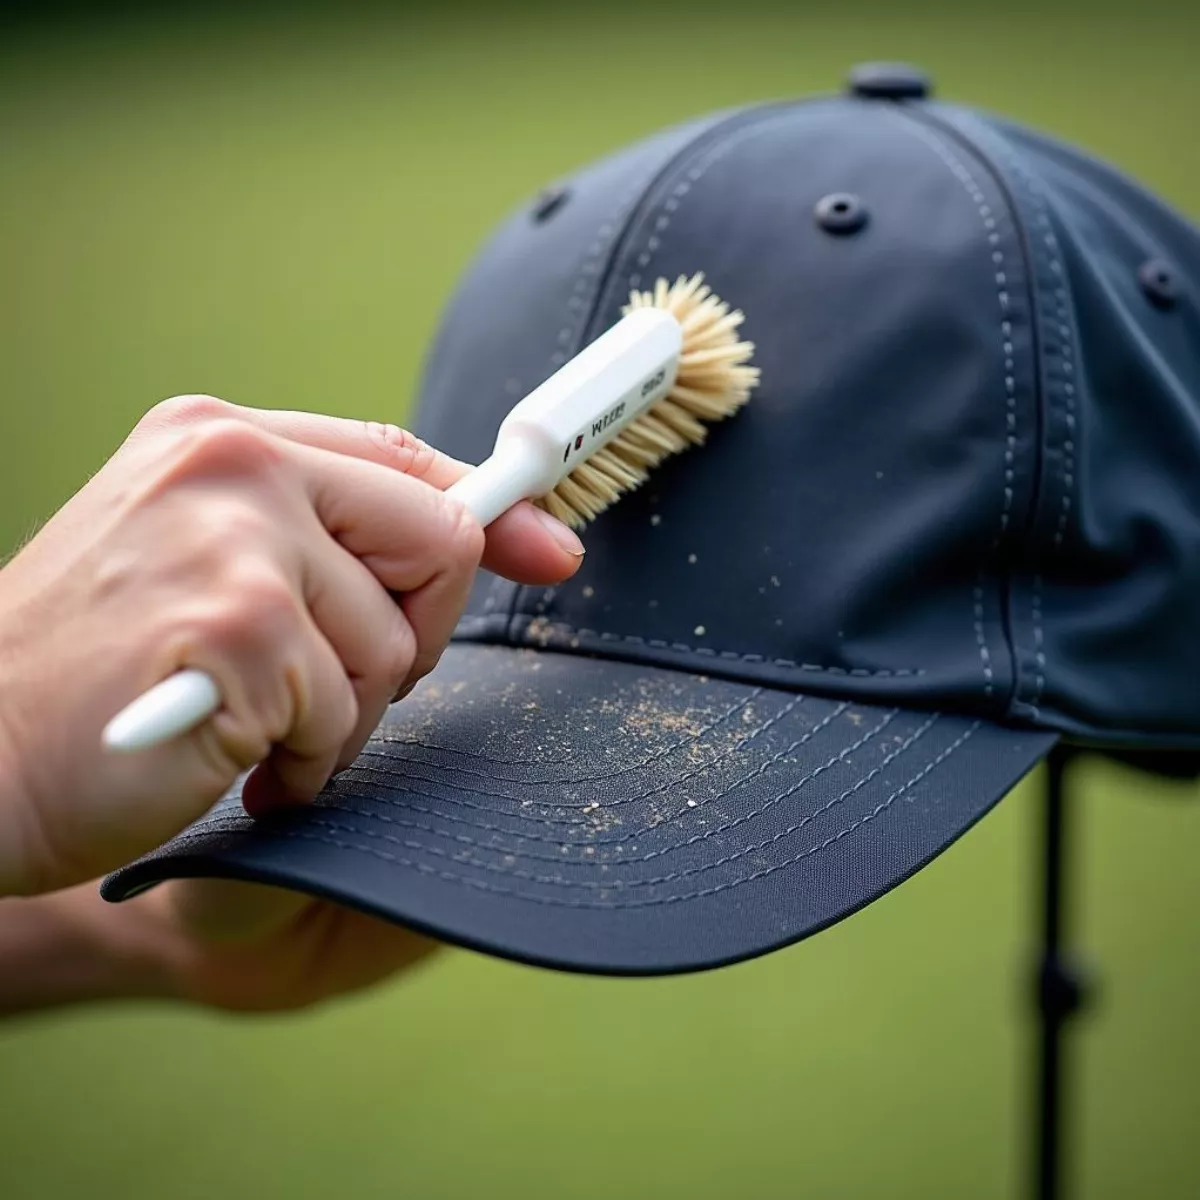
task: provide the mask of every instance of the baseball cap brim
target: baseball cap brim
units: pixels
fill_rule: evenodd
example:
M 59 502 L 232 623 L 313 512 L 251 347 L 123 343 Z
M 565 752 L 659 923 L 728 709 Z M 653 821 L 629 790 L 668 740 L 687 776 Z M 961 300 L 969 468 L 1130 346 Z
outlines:
M 456 643 L 414 694 L 392 708 L 354 766 L 336 778 L 312 806 L 254 822 L 244 814 L 236 788 L 204 818 L 170 843 L 104 880 L 102 895 L 117 902 L 169 878 L 195 876 L 241 879 L 303 891 L 411 927 L 445 941 L 535 965 L 605 974 L 665 974 L 713 967 L 763 954 L 826 928 L 883 895 L 942 852 L 1006 794 L 1051 749 L 1057 735 L 1002 727 L 974 718 L 804 695 L 673 670 L 556 652 Z

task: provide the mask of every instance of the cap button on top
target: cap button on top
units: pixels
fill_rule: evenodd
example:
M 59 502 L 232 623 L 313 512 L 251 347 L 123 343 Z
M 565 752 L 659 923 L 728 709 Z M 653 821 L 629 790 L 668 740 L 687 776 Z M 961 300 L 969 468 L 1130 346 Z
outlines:
M 847 82 L 847 89 L 852 95 L 864 98 L 891 100 L 926 99 L 932 94 L 932 83 L 928 75 L 914 66 L 900 63 L 875 63 L 859 64 L 851 70 Z

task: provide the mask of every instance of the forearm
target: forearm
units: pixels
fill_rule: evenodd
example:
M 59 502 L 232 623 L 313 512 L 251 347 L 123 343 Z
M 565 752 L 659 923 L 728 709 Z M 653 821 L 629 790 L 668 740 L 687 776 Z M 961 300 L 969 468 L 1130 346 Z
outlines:
M 164 998 L 178 995 L 172 963 L 176 955 L 175 935 L 138 899 L 116 907 L 100 899 L 95 883 L 33 898 L 0 898 L 0 1017 L 77 1003 L 117 999 Z

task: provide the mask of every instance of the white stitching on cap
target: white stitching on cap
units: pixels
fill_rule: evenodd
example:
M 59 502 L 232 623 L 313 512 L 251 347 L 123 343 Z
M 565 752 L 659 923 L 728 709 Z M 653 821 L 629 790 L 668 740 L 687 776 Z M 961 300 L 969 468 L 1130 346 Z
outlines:
M 612 244 L 616 230 L 622 218 L 642 191 L 640 186 L 637 192 L 626 193 L 612 217 L 602 223 L 582 262 L 574 285 L 565 306 L 569 315 L 556 337 L 557 348 L 550 358 L 552 369 L 565 364 L 569 355 L 567 347 L 578 337 L 590 307 L 589 300 L 584 296 L 592 277 L 599 278 L 599 262 Z
M 1054 551 L 1060 551 L 1070 512 L 1075 466 L 1075 402 L 1074 365 L 1072 355 L 1072 342 L 1066 293 L 1063 284 L 1063 267 L 1059 256 L 1057 240 L 1049 220 L 1044 201 L 1030 177 L 1023 173 L 1036 207 L 1036 220 L 1043 232 L 1042 237 L 1050 256 L 1049 266 L 1055 277 L 1054 289 L 1062 371 L 1066 377 L 1063 381 L 1064 411 L 1067 434 L 1063 442 L 1062 500 L 1053 538 Z M 1035 639 L 1037 670 L 1032 711 L 1037 716 L 1045 685 L 1046 665 L 1041 603 L 1043 579 L 1039 571 L 1034 578 L 1033 611 L 1035 615 Z
M 885 108 L 888 118 L 929 146 L 946 164 L 976 204 L 988 238 L 1001 317 L 1000 325 L 1004 360 L 1004 377 L 1006 408 L 1006 434 L 1003 501 L 998 530 L 990 543 L 989 554 L 994 554 L 1009 525 L 1014 496 L 1014 470 L 1016 427 L 1016 408 L 1014 352 L 1009 314 L 1010 297 L 1007 288 L 1008 281 L 1001 241 L 990 205 L 968 169 L 941 140 L 921 126 L 902 121 Z M 994 675 L 984 627 L 984 579 L 985 565 L 981 563 L 973 590 L 974 608 L 974 627 L 985 679 L 985 695 L 992 696 Z
M 410 829 L 469 847 L 461 857 L 406 837 L 372 833 L 358 826 L 346 826 L 312 817 L 310 825 L 389 841 L 438 857 L 450 857 L 465 865 L 546 886 L 572 890 L 605 891 L 613 885 L 602 879 L 570 880 L 560 876 L 534 874 L 517 867 L 497 868 L 469 857 L 474 849 L 496 850 L 450 830 L 390 817 L 330 803 L 321 803 L 320 812 L 340 812 L 363 817 L 400 829 Z M 709 862 L 622 883 L 624 889 L 660 886 L 682 879 L 701 876 L 753 854 L 757 854 L 812 823 L 861 790 L 921 739 L 939 718 L 935 713 L 899 744 L 891 748 L 874 767 L 844 791 L 761 842 L 744 846 Z M 636 855 L 621 856 L 620 865 L 645 863 L 724 835 L 731 830 L 755 820 L 779 804 L 796 796 L 814 779 L 837 764 L 846 764 L 848 756 L 872 740 L 882 727 L 882 723 L 852 745 L 763 801 L 759 807 L 662 848 Z M 524 852 L 520 855 L 523 862 L 554 862 L 577 866 L 581 860 Z M 630 837 L 644 836 L 657 828 L 657 823 L 641 833 Z M 686 809 L 669 820 L 678 819 L 693 810 Z M 586 851 L 587 842 L 573 845 Z M 719 793 L 715 800 L 722 800 L 727 793 Z M 672 786 L 670 782 L 663 785 L 665 791 Z
M 888 812 L 899 799 L 955 754 L 981 726 L 978 720 L 908 780 L 872 809 L 822 841 L 782 861 L 703 889 L 659 897 L 628 901 L 587 900 L 534 894 L 440 868 L 366 845 L 352 843 L 322 834 L 286 829 L 280 830 L 280 836 L 330 845 L 348 852 L 371 857 L 485 893 L 501 894 L 540 905 L 589 909 L 623 909 L 658 907 L 698 899 L 732 890 L 796 865 L 808 858 L 817 856 L 851 833 Z M 349 833 L 367 840 L 396 844 L 422 852 L 430 852 L 430 847 L 355 828 Z M 183 833 L 171 843 L 173 847 L 184 848 L 204 835 Z M 442 852 L 436 856 L 460 866 L 483 865 L 466 863 Z M 620 883 L 613 885 L 612 891 L 618 893 L 622 890 Z M 492 873 L 505 874 L 504 870 L 492 867 Z M 323 828 L 331 823 L 317 821 Z
M 465 803 L 460 794 L 441 795 L 384 782 L 367 781 L 362 791 L 339 779 L 334 797 L 322 796 L 321 810 L 345 811 L 371 817 L 380 822 L 448 838 L 477 849 L 495 849 L 468 836 L 410 821 L 408 815 L 415 812 L 479 832 L 497 834 L 525 842 L 552 845 L 560 852 L 548 856 L 525 850 L 522 859 L 573 864 L 586 860 L 562 858 L 563 847 L 591 854 L 598 848 L 621 854 L 621 865 L 650 861 L 687 846 L 716 837 L 754 820 L 794 795 L 811 782 L 875 740 L 895 719 L 900 711 L 892 708 L 865 734 L 787 785 L 786 789 L 733 818 L 720 813 L 720 823 L 711 826 L 703 815 L 698 822 L 706 828 L 682 842 L 638 855 L 624 855 L 625 845 L 675 821 L 691 819 L 699 811 L 725 800 L 732 792 L 762 777 L 829 727 L 850 705 L 845 702 L 783 749 L 775 752 L 712 797 L 697 803 L 680 786 L 701 777 L 740 751 L 747 739 L 725 749 L 707 763 L 665 780 L 634 797 L 596 802 L 596 808 L 610 815 L 615 804 L 636 803 L 671 792 L 685 801 L 681 807 L 649 817 L 651 822 L 609 837 L 587 835 L 593 827 L 587 818 L 566 820 L 544 815 L 510 814 L 526 824 L 516 829 L 484 819 L 480 821 L 413 803 L 412 795 L 491 816 L 498 815 L 496 807 Z M 345 797 L 386 805 L 400 812 L 401 816 L 364 812 L 332 801 Z M 889 752 L 880 769 L 888 764 L 917 737 L 911 734 L 906 744 Z M 584 833 L 584 840 L 574 840 L 570 835 Z M 548 830 L 553 832 L 535 832 L 528 826 Z M 486 795 L 470 788 L 467 794 Z M 559 808 L 543 802 L 540 808 Z
M 770 131 L 794 115 L 789 110 L 745 126 L 717 144 L 687 171 L 685 178 L 678 183 L 665 201 L 640 254 L 636 260 L 636 270 L 629 275 L 628 283 L 631 289 L 641 287 L 644 273 L 662 244 L 663 237 L 682 202 L 711 167 L 734 149 Z
M 927 672 L 922 668 L 846 668 L 798 662 L 791 660 L 690 645 L 686 643 L 595 630 L 558 621 L 549 621 L 543 618 L 527 618 L 530 624 L 536 621 L 539 632 L 620 642 L 655 649 L 671 650 L 722 659 L 784 668 L 793 670 L 851 677 L 921 677 Z M 487 622 L 480 616 L 465 616 L 460 624 L 460 628 L 487 626 Z
M 1053 549 L 1061 550 L 1070 513 L 1075 482 L 1075 441 L 1076 419 L 1073 338 L 1064 271 L 1059 246 L 1039 183 L 1004 145 L 999 150 L 1013 172 L 1020 177 L 1035 208 L 1035 220 L 1049 256 L 1049 268 L 1054 277 L 1054 292 L 1061 367 L 1064 377 L 1062 384 L 1064 421 L 1068 430 L 1062 444 L 1063 458 L 1062 479 L 1063 495 L 1053 538 Z M 1042 600 L 1043 578 L 1040 571 L 1034 574 L 1031 598 L 1031 616 L 1033 627 L 1036 669 L 1034 698 L 1027 706 L 1034 719 L 1038 717 L 1046 681 L 1046 663 Z
M 407 756 L 403 760 L 408 771 L 417 766 L 469 775 L 492 782 L 542 786 L 567 786 L 611 780 L 644 769 L 684 747 L 692 748 L 699 745 L 705 737 L 730 722 L 737 713 L 743 713 L 742 722 L 746 724 L 747 707 L 762 695 L 763 687 L 757 686 L 751 688 L 717 717 L 694 732 L 667 743 L 639 759 L 625 759 L 620 767 L 597 773 L 578 775 L 562 775 L 541 779 L 499 774 L 495 766 L 557 766 L 578 765 L 578 758 L 554 759 L 542 753 L 535 758 L 519 757 L 504 758 L 414 738 L 385 734 L 375 734 L 360 753 L 361 758 L 376 757 L 390 759 L 393 753 L 373 748 L 379 746 L 405 746 L 436 751 L 488 764 L 488 771 Z M 793 712 L 805 699 L 797 695 L 765 720 L 742 729 L 733 746 L 734 750 L 764 733 Z M 455 785 L 471 794 L 515 801 L 521 799 L 505 792 Z M 560 808 L 585 807 L 559 803 L 555 806 Z M 719 760 L 719 755 L 708 761 L 708 765 Z M 436 782 L 420 776 L 415 776 L 425 782 Z
M 981 728 L 981 722 L 975 721 L 952 742 L 874 808 L 823 840 L 783 860 L 703 889 L 640 900 L 590 900 L 532 893 L 440 868 L 367 845 L 351 843 L 324 834 L 284 829 L 280 836 L 326 844 L 355 854 L 368 856 L 482 892 L 506 895 L 540 905 L 590 909 L 616 909 L 657 907 L 698 899 L 732 890 L 773 874 L 820 854 L 857 829 L 888 812 L 899 798 L 907 793 L 955 754 Z M 369 841 L 389 843 L 423 853 L 432 849 L 419 843 L 355 828 L 347 832 Z M 182 850 L 206 837 L 210 831 L 193 827 L 174 838 L 170 845 L 173 850 Z M 436 856 L 454 865 L 479 867 L 501 875 L 509 873 L 500 868 L 470 863 L 459 857 L 440 852 Z M 226 828 L 239 833 L 249 827 L 249 820 L 234 818 Z M 932 723 L 938 719 L 935 715 L 911 742 L 920 741 Z M 803 821 L 793 829 L 784 829 L 772 842 L 789 835 L 803 825 Z M 849 792 L 825 804 L 825 810 L 849 796 Z M 621 883 L 613 883 L 612 891 L 618 893 L 623 889 Z M 332 823 L 316 821 L 319 826 L 327 827 Z M 728 858 L 710 866 L 723 865 Z
M 345 833 L 394 845 L 462 866 L 569 892 L 604 892 L 619 886 L 623 891 L 666 884 L 707 875 L 729 864 L 763 852 L 783 839 L 793 835 L 855 795 L 920 742 L 941 717 L 934 713 L 890 751 L 865 774 L 839 793 L 827 799 L 817 808 L 760 842 L 740 846 L 717 858 L 660 875 L 623 881 L 617 886 L 603 879 L 572 880 L 559 875 L 535 874 L 515 866 L 500 866 L 471 857 L 470 852 L 450 852 L 408 836 L 381 832 L 316 816 L 306 817 L 306 824 L 335 833 Z M 811 772 L 787 785 L 784 790 L 766 799 L 759 809 L 744 816 L 744 820 L 752 820 L 774 806 L 798 794 L 820 772 Z M 683 842 L 669 846 L 668 850 L 690 846 L 718 835 L 718 829 L 707 829 Z M 452 841 L 460 840 L 451 831 L 436 829 L 428 830 L 433 836 Z M 622 857 L 621 864 L 651 861 L 656 855 Z M 335 805 L 322 804 L 317 812 L 348 811 Z M 346 815 L 368 815 L 368 819 L 375 819 L 375 814 L 364 814 L 352 809 Z M 845 761 L 852 747 L 831 761 Z M 522 854 L 522 861 L 536 861 L 533 857 Z M 735 828 L 740 822 L 734 819 L 727 828 Z M 868 736 L 858 740 L 861 745 L 870 740 Z M 571 865 L 571 859 L 560 859 L 565 864 Z M 380 823 L 398 825 L 389 820 Z
M 1034 578 L 1034 586 L 1031 597 L 1031 612 L 1034 637 L 1035 659 L 1037 667 L 1035 678 L 1035 696 L 1030 708 L 1034 716 L 1038 716 L 1038 703 L 1041 698 L 1045 682 L 1045 672 L 1046 660 L 1044 652 L 1044 633 L 1042 625 L 1041 590 L 1041 576 L 1037 573 Z

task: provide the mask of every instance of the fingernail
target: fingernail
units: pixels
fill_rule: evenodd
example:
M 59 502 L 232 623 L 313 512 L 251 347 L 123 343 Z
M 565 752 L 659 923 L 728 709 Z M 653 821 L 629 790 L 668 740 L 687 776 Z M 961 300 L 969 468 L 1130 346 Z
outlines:
M 582 558 L 585 553 L 585 549 L 579 537 L 566 525 L 546 511 L 535 506 L 533 510 L 550 535 L 559 546 L 566 552 L 577 558 Z

